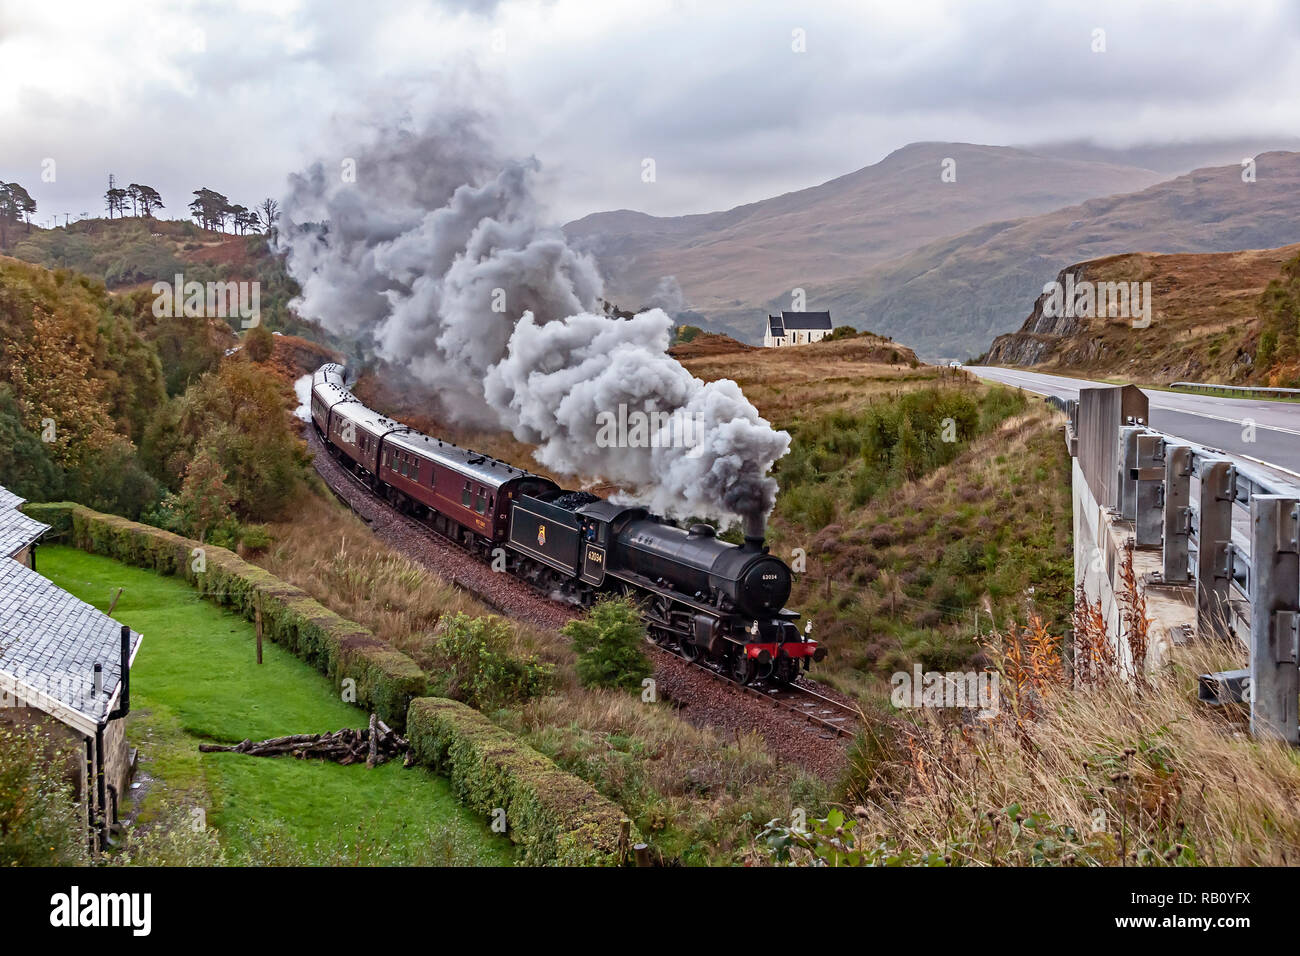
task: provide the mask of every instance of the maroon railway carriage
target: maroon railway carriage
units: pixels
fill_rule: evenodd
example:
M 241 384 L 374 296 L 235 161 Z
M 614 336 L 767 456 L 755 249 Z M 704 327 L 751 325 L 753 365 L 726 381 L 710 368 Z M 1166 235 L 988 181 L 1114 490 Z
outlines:
M 358 401 L 337 403 L 330 409 L 328 438 L 331 443 L 346 455 L 368 476 L 377 475 L 380 448 L 383 441 L 395 431 L 407 427 L 381 415 Z
M 534 494 L 559 488 L 553 482 L 490 457 L 411 430 L 388 433 L 383 442 L 378 474 L 380 481 L 398 495 L 397 503 L 417 513 L 423 508 L 438 528 L 438 519 L 449 520 L 485 542 L 496 544 L 506 541 L 509 528 L 510 502 L 522 494 Z
M 350 461 L 356 473 L 376 492 L 404 511 L 430 522 L 440 533 L 471 546 L 503 543 L 508 536 L 510 502 L 522 494 L 537 494 L 559 489 L 553 482 L 490 457 L 426 435 L 379 414 L 356 399 L 345 386 L 343 367 L 328 363 L 314 374 L 311 405 L 313 423 L 332 449 Z

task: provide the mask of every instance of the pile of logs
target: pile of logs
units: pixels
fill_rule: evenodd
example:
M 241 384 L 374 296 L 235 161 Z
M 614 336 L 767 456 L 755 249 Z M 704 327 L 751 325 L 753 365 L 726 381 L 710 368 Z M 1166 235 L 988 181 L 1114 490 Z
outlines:
M 347 728 L 328 734 L 301 734 L 278 737 L 257 742 L 246 739 L 235 745 L 199 744 L 200 752 L 231 752 L 257 756 L 279 756 L 290 755 L 300 759 L 319 759 L 332 761 L 346 766 L 363 760 L 368 768 L 402 756 L 407 767 L 412 763 L 408 741 L 372 714 L 367 728 L 359 730 Z

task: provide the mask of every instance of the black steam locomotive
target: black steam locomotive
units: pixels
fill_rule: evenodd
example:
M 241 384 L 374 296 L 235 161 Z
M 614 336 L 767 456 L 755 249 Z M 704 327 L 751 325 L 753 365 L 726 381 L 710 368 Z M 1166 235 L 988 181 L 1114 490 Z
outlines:
M 695 524 L 685 531 L 640 508 L 619 506 L 587 492 L 564 490 L 548 479 L 418 432 L 367 408 L 346 389 L 343 366 L 327 363 L 314 374 L 311 402 L 312 421 L 325 446 L 378 496 L 542 591 L 588 605 L 602 592 L 624 593 L 638 598 L 652 640 L 677 646 L 685 658 L 710 660 L 743 683 L 767 679 L 789 682 L 826 652 L 793 624 L 800 615 L 783 607 L 791 591 L 791 570 L 764 547 L 762 521 L 747 522 L 743 546 L 717 540 L 711 525 Z

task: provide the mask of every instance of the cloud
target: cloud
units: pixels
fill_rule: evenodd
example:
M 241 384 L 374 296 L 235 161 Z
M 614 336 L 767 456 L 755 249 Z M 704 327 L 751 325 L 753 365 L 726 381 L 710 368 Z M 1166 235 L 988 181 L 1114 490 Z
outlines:
M 388 100 L 429 89 L 432 75 L 467 75 L 469 102 L 490 100 L 503 121 L 501 147 L 514 157 L 538 156 L 544 164 L 538 187 L 563 218 L 623 206 L 663 214 L 718 209 L 809 185 L 876 161 L 898 146 L 917 140 L 1023 143 L 1090 138 L 1115 145 L 1289 132 L 1300 109 L 1300 7 L 1282 0 L 1253 3 L 1248 17 L 1227 0 L 1187 4 L 1029 0 L 993 5 L 917 0 L 906 4 L 836 0 L 800 8 L 769 0 L 658 0 L 597 6 L 581 0 L 419 3 L 384 5 L 286 0 L 215 5 L 174 0 L 136 0 L 127 13 L 92 1 L 54 6 L 0 0 L 0 176 L 29 184 L 45 215 L 65 209 L 99 211 L 107 172 L 157 185 L 175 215 L 199 185 L 215 187 L 245 205 L 280 191 L 286 174 L 320 151 L 319 135 L 335 114 L 380 109 Z M 40 183 L 40 160 L 59 160 L 59 182 Z M 642 182 L 641 160 L 656 159 L 656 181 Z M 1106 52 L 1093 53 L 1095 29 L 1105 30 Z M 792 49 L 796 30 L 803 31 L 805 53 Z

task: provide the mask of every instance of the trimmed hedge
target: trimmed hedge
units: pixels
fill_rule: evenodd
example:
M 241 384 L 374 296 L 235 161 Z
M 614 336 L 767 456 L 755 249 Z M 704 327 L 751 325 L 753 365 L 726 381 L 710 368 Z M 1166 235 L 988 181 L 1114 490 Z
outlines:
M 78 548 L 168 575 L 181 575 L 203 595 L 253 620 L 261 607 L 264 635 L 329 676 L 341 691 L 345 680 L 354 681 L 357 705 L 373 711 L 395 729 L 403 730 L 410 701 L 427 692 L 427 679 L 415 661 L 375 637 L 369 630 L 337 615 L 302 591 L 223 548 L 203 544 L 160 529 L 94 511 L 74 503 L 25 505 L 24 512 L 64 532 L 71 531 L 71 542 Z
M 559 769 L 555 764 L 465 704 L 449 699 L 428 697 L 412 701 L 406 722 L 407 734 L 416 761 L 448 777 L 462 804 L 486 815 L 503 808 L 510 838 L 523 847 L 526 864 L 615 865 L 619 864 L 619 828 L 625 814 L 621 808 L 600 795 L 588 783 Z
M 50 537 L 67 537 L 72 529 L 71 504 L 66 502 L 56 502 L 54 503 L 27 503 L 22 506 L 21 511 L 33 519 L 51 526 Z

